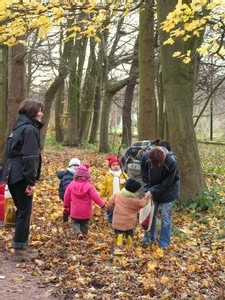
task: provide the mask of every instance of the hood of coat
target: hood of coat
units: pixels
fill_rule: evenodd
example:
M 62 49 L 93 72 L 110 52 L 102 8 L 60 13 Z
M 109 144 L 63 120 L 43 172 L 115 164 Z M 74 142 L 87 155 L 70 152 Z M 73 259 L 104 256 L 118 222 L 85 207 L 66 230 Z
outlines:
M 78 179 L 73 181 L 71 192 L 72 196 L 73 196 L 80 199 L 86 198 L 88 192 L 91 186 L 90 182 L 84 178 L 80 178 Z
M 65 176 L 66 172 L 67 171 L 61 171 L 57 173 L 57 178 L 60 179 L 61 179 Z
M 19 115 L 13 127 L 13 131 L 14 130 L 23 125 L 28 124 L 32 125 L 38 128 L 39 129 L 41 129 L 44 125 L 43 123 L 36 120 L 37 119 L 29 118 L 27 115 L 23 114 L 19 114 Z

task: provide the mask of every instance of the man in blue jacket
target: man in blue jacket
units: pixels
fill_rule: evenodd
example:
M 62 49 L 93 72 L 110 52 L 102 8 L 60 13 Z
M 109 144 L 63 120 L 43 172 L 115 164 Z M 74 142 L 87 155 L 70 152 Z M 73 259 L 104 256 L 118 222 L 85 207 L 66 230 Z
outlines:
M 144 236 L 143 242 L 156 242 L 157 228 L 157 213 L 160 205 L 161 207 L 161 229 L 158 244 L 160 248 L 165 248 L 170 245 L 171 232 L 172 220 L 172 208 L 175 202 L 179 196 L 179 174 L 177 166 L 177 162 L 172 152 L 165 148 L 160 146 L 156 146 L 146 152 L 142 160 L 141 165 L 142 179 L 144 183 L 145 191 L 149 191 L 152 195 L 155 206 L 154 214 L 152 223 L 150 231 L 145 233 L 145 238 Z

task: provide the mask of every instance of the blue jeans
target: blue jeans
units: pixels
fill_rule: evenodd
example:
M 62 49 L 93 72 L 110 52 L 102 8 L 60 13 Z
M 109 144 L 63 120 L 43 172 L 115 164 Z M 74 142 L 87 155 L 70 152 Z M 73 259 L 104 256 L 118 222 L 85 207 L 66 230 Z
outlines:
M 13 184 L 12 184 L 8 186 L 16 207 L 17 208 L 16 215 L 15 231 L 13 241 L 13 248 L 15 249 L 22 248 L 26 248 L 28 244 L 29 232 L 30 224 L 30 220 L 32 209 L 32 196 L 28 196 L 25 192 L 26 186 L 27 188 L 27 183 L 23 180 Z
M 170 245 L 171 234 L 172 220 L 172 208 L 176 200 L 171 201 L 173 202 L 165 203 L 160 203 L 154 202 L 155 206 L 152 223 L 150 231 L 150 240 L 154 242 L 156 241 L 157 233 L 157 214 L 160 204 L 161 206 L 161 227 L 159 241 L 159 247 L 164 248 Z

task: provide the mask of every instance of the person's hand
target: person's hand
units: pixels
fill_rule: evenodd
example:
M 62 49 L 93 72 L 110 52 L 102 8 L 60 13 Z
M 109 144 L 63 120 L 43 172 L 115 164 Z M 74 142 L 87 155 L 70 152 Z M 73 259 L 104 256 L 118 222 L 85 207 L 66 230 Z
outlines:
M 28 196 L 32 196 L 34 193 L 35 187 L 30 185 L 27 185 L 25 192 L 27 195 Z
M 151 192 L 149 191 L 145 193 L 145 198 L 151 198 L 152 196 Z
M 103 206 L 102 207 L 103 210 L 108 210 L 106 208 L 106 204 Z
M 126 179 L 121 178 L 120 180 L 120 184 L 125 184 L 126 183 Z

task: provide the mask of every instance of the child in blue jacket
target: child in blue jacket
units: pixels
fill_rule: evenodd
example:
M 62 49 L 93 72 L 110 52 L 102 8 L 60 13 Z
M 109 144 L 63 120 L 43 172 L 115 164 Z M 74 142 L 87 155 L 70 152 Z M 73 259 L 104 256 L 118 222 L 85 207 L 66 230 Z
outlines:
M 60 181 L 58 190 L 59 196 L 59 198 L 63 201 L 66 188 L 73 179 L 76 173 L 76 169 L 80 166 L 81 163 L 79 159 L 77 158 L 72 158 L 69 163 L 67 170 L 58 172 L 57 175 L 57 176 Z M 68 221 L 68 216 L 67 214 L 63 214 L 63 221 L 66 222 Z

